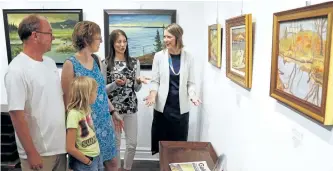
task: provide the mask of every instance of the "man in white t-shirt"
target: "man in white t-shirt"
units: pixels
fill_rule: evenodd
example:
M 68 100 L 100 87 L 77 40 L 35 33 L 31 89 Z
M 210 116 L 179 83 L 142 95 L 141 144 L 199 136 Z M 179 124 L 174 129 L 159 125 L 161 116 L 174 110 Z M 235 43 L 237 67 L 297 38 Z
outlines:
M 18 33 L 20 38 L 23 42 L 23 51 L 12 60 L 5 75 L 5 84 L 7 93 L 9 113 L 16 133 L 16 141 L 22 169 L 24 171 L 36 170 L 51 171 L 66 171 L 67 166 L 66 153 L 66 137 L 65 114 L 65 109 L 63 99 L 63 94 L 61 86 L 60 79 L 55 62 L 50 58 L 42 55 L 51 50 L 51 45 L 54 38 L 51 26 L 46 18 L 36 15 L 29 15 L 23 19 L 18 28 Z

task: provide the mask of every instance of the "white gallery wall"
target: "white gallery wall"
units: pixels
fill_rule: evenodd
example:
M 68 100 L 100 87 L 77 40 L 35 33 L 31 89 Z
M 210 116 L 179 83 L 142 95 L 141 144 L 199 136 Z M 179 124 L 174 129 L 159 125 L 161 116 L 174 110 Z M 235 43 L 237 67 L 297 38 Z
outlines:
M 28 2 L 28 0 L 11 0 L 4 3 L 0 1 L 0 8 L 26 8 L 82 8 L 84 12 L 84 19 L 95 21 L 104 29 L 103 9 L 177 9 L 177 22 L 185 29 L 184 39 L 187 49 L 195 56 L 197 86 L 202 97 L 203 105 L 198 108 L 192 108 L 191 112 L 189 140 L 194 140 L 211 141 L 218 154 L 226 153 L 228 162 L 228 171 L 313 171 L 333 171 L 332 157 L 333 151 L 332 127 L 324 127 L 273 99 L 269 96 L 272 40 L 273 13 L 284 10 L 305 6 L 305 0 L 254 0 L 234 1 L 204 2 L 164 2 L 130 2 L 97 0 L 90 2 L 75 0 L 68 0 L 66 5 L 62 2 Z M 222 59 L 222 68 L 218 69 L 207 62 L 208 42 L 208 25 L 215 24 L 218 15 L 218 20 L 224 28 L 226 19 L 238 16 L 242 13 L 251 13 L 256 26 L 254 38 L 255 40 L 253 56 L 253 88 L 249 91 L 236 84 L 226 77 L 225 68 L 225 30 L 223 30 Z M 138 151 L 141 158 L 150 158 L 149 148 L 150 144 L 150 131 L 152 116 L 152 109 L 146 108 L 141 100 L 139 107 L 139 138 Z M 3 84 L 3 74 L 7 67 L 6 49 L 3 25 L 0 24 L 0 48 L 1 70 L 0 74 L 1 98 L 1 104 L 6 104 L 6 96 Z M 140 100 L 148 93 L 148 87 L 144 87 L 138 94 Z M 104 43 L 98 53 L 103 59 L 104 53 Z M 323 2 L 323 0 L 311 0 L 312 4 Z M 149 75 L 150 73 L 143 70 L 142 75 Z M 0 18 L 0 23 L 3 23 L 2 12 Z
M 6 45 L 4 31 L 2 9 L 83 9 L 83 19 L 96 22 L 102 28 L 102 36 L 104 36 L 104 18 L 103 9 L 172 9 L 177 10 L 177 22 L 184 28 L 184 42 L 187 49 L 197 58 L 196 69 L 198 74 L 196 77 L 199 83 L 201 76 L 202 64 L 199 60 L 204 59 L 205 54 L 202 48 L 202 44 L 204 36 L 203 29 L 206 27 L 197 23 L 204 23 L 204 19 L 202 11 L 203 7 L 203 3 L 197 2 L 144 2 L 126 1 L 114 0 L 110 1 L 98 0 L 91 1 L 73 0 L 64 0 L 60 1 L 46 2 L 27 0 L 10 0 L 6 1 L 0 2 L 1 13 L 0 14 L 0 52 L 1 70 L 0 75 L 1 97 L 1 104 L 7 104 L 7 98 L 3 80 L 5 72 L 8 66 L 7 60 Z M 138 145 L 136 159 L 157 159 L 159 155 L 151 156 L 150 149 L 150 136 L 151 124 L 153 116 L 153 109 L 145 106 L 143 100 L 148 94 L 149 86 L 143 86 L 140 92 L 137 94 L 139 102 L 138 125 Z M 198 140 L 199 134 L 197 123 L 197 108 L 193 107 L 191 111 L 190 121 L 189 140 Z M 104 58 L 104 41 L 100 47 L 100 51 L 96 53 L 102 58 Z M 141 75 L 149 76 L 151 71 L 142 71 Z M 122 145 L 122 152 L 124 152 L 125 142 Z M 198 94 L 201 89 L 198 83 Z M 59 68 L 59 74 L 61 74 L 61 68 Z
M 333 166 L 332 157 L 333 153 L 332 138 L 332 127 L 323 127 L 293 110 L 278 102 L 269 96 L 273 21 L 273 13 L 281 11 L 305 6 L 306 2 L 302 0 L 257 0 L 248 2 L 244 1 L 243 6 L 240 1 L 236 2 L 219 2 L 217 7 L 217 2 L 207 2 L 204 6 L 205 21 L 204 25 L 216 24 L 216 17 L 218 11 L 218 19 L 224 29 L 226 19 L 238 16 L 242 13 L 251 13 L 256 27 L 254 36 L 255 40 L 253 56 L 253 88 L 249 91 L 236 84 L 226 77 L 226 68 L 225 30 L 223 30 L 222 69 L 218 69 L 206 62 L 204 68 L 204 82 L 202 87 L 203 101 L 204 105 L 200 109 L 202 118 L 201 141 L 211 141 L 219 154 L 225 153 L 227 157 L 228 171 L 333 171 Z M 206 36 L 203 46 L 205 53 L 207 50 L 208 37 Z M 324 1 L 311 1 L 311 4 L 319 3 Z M 207 26 L 205 33 L 209 32 Z

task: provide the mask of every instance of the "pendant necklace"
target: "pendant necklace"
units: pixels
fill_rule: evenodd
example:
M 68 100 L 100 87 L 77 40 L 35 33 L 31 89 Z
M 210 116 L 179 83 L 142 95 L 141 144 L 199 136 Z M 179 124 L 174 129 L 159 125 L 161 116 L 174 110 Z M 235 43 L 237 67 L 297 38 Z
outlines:
M 171 56 L 169 53 L 169 66 L 172 71 L 175 75 L 179 75 L 180 73 L 180 67 L 178 73 L 175 72 L 174 69 L 172 62 Z

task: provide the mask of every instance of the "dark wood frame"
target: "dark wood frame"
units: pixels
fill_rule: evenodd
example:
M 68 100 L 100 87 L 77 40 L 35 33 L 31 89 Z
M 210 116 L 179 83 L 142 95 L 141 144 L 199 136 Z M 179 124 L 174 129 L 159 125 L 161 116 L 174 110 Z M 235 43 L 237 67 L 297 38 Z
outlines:
M 104 11 L 104 30 L 105 56 L 107 56 L 109 51 L 109 45 L 108 41 L 109 37 L 109 17 L 110 15 L 119 14 L 134 14 L 132 15 L 141 14 L 146 14 L 159 15 L 157 14 L 166 15 L 170 15 L 171 17 L 171 23 L 176 23 L 176 10 L 155 9 L 107 9 L 105 10 Z M 152 65 L 140 65 L 140 68 L 146 70 L 150 70 L 152 69 Z
M 222 60 L 222 45 L 223 33 L 223 29 L 220 24 L 214 24 L 209 26 L 208 27 L 208 61 L 212 64 L 218 68 L 221 68 Z M 218 42 L 218 52 L 217 56 L 218 60 L 216 61 L 217 63 L 217 65 L 210 60 L 211 58 L 210 54 L 211 48 L 211 39 L 210 41 L 211 30 L 217 30 Z
M 231 18 L 226 20 L 226 76 L 233 81 L 238 84 L 245 88 L 250 89 L 252 86 L 252 63 L 253 59 L 252 55 L 253 38 L 252 40 L 253 35 L 252 28 L 253 30 L 252 21 L 252 15 L 250 14 L 240 16 Z M 240 75 L 237 73 L 231 71 L 230 60 L 231 62 L 231 54 L 232 56 L 230 49 L 231 48 L 230 44 L 232 43 L 231 40 L 230 34 L 231 32 L 231 28 L 237 26 L 244 26 L 246 34 L 245 39 L 246 43 L 245 48 L 245 76 Z
M 274 13 L 273 18 L 273 31 L 272 50 L 271 73 L 270 92 L 270 96 L 295 109 L 311 117 L 316 120 L 325 125 L 333 125 L 333 114 L 332 105 L 330 106 L 327 104 L 332 104 L 333 100 L 333 85 L 333 79 L 329 80 L 328 78 L 332 78 L 333 74 L 333 60 L 330 60 L 330 56 L 331 56 L 333 52 L 333 48 L 331 42 L 332 36 L 333 6 L 333 2 L 329 2 L 285 11 Z M 324 63 L 323 83 L 322 88 L 322 96 L 321 107 L 318 107 L 304 100 L 298 98 L 289 94 L 283 92 L 277 89 L 277 76 L 278 62 L 277 64 L 279 49 L 279 36 L 280 22 L 291 21 L 301 19 L 309 19 L 320 16 L 327 16 L 327 29 L 326 50 L 326 55 Z M 328 69 L 331 67 L 331 70 Z
M 71 13 L 78 14 L 79 16 L 79 21 L 82 21 L 83 19 L 83 10 L 81 9 L 3 9 L 4 28 L 5 32 L 6 43 L 7 51 L 8 64 L 12 61 L 11 52 L 10 40 L 8 26 L 7 28 L 8 22 L 7 14 L 30 14 L 35 13 L 33 14 L 48 13 L 60 13 L 58 14 L 65 13 Z M 56 62 L 57 66 L 61 66 L 64 64 L 62 63 L 57 63 Z

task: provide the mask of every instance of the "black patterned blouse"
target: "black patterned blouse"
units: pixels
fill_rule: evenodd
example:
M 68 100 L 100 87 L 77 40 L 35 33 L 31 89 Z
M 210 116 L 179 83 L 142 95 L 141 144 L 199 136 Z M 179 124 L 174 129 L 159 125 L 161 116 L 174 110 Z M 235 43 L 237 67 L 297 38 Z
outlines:
M 107 88 L 108 96 L 111 102 L 117 111 L 121 114 L 135 114 L 138 110 L 138 102 L 136 94 L 141 88 L 142 84 L 137 84 L 136 79 L 140 74 L 140 64 L 138 60 L 132 58 L 130 62 L 132 63 L 133 68 L 131 69 L 128 68 L 125 61 L 115 61 L 114 66 L 112 71 L 107 67 L 106 74 Z M 118 86 L 115 82 L 116 79 L 121 79 L 126 76 L 126 83 L 122 86 Z

